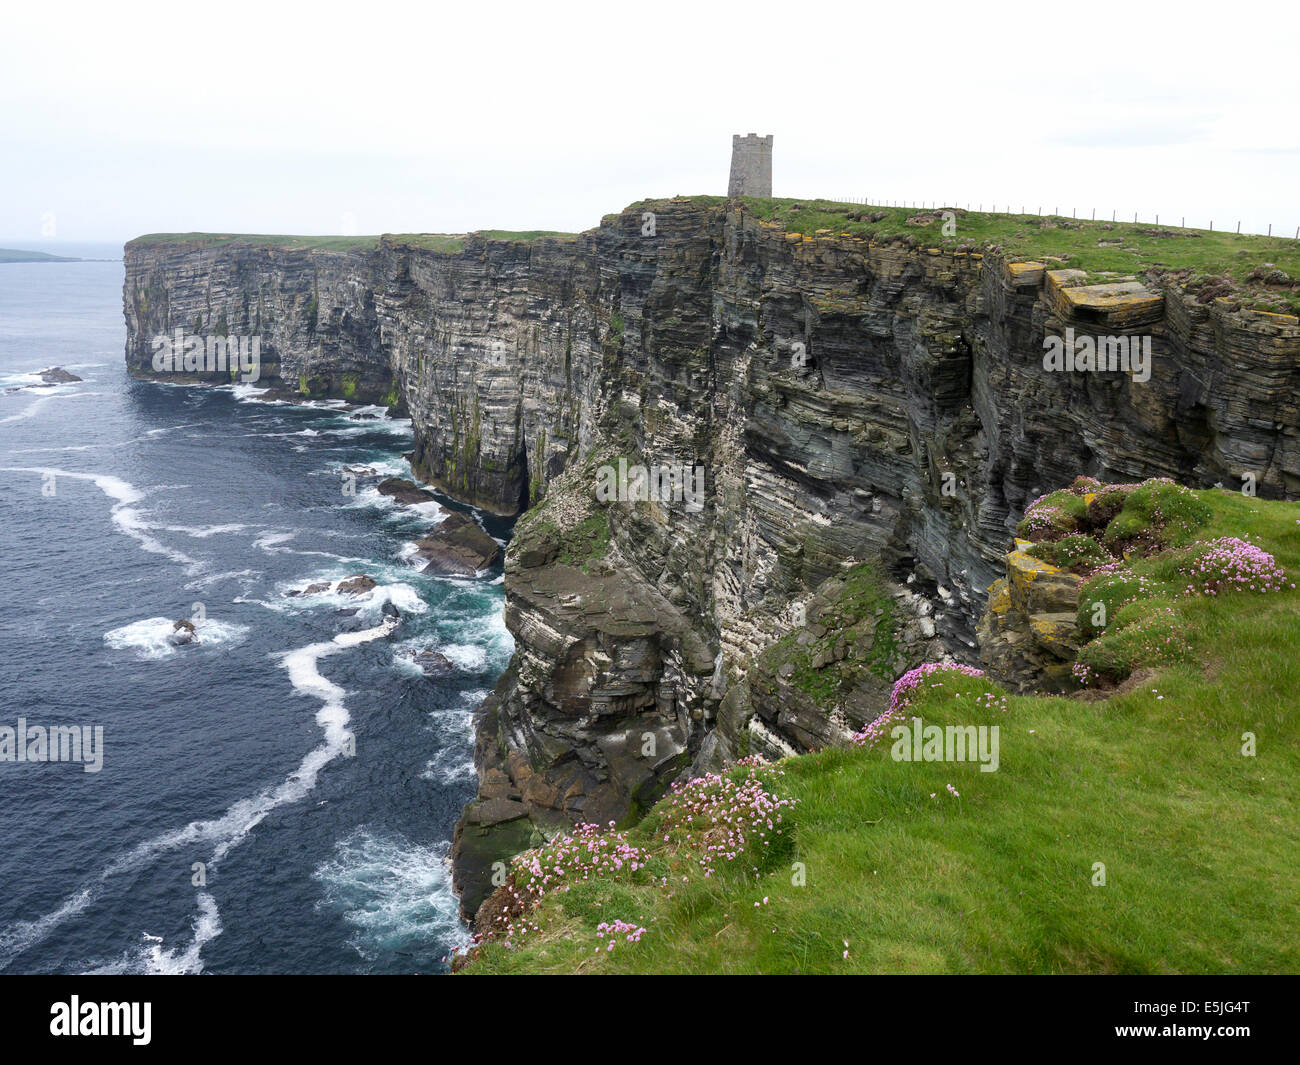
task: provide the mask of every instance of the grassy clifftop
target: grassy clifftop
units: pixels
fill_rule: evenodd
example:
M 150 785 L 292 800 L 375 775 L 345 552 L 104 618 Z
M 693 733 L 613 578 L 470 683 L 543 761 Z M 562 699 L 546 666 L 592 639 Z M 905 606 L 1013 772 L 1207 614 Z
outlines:
M 136 245 L 159 245 L 182 244 L 203 247 L 219 247 L 240 244 L 296 250 L 363 251 L 377 249 L 385 239 L 398 246 L 418 248 L 440 252 L 455 253 L 463 250 L 468 239 L 529 243 L 544 238 L 567 240 L 574 239 L 576 234 L 544 230 L 522 231 L 486 230 L 468 234 L 392 234 L 360 236 L 194 233 L 157 233 L 143 235 L 128 243 Z
M 754 217 L 806 238 L 847 235 L 872 240 L 906 239 L 921 247 L 996 251 L 1011 259 L 1046 260 L 1090 273 L 1149 275 L 1170 280 L 1206 299 L 1243 295 L 1251 308 L 1300 315 L 1300 240 L 1144 223 L 957 210 L 949 220 L 942 209 L 879 208 L 821 200 L 743 198 L 740 202 Z M 540 240 L 573 241 L 579 234 L 544 230 L 517 231 L 485 230 L 467 234 L 392 234 L 361 236 L 327 236 L 197 233 L 158 233 L 141 236 L 130 243 L 145 245 L 186 244 L 203 247 L 245 244 L 292 249 L 359 251 L 375 249 L 383 242 L 449 254 L 461 252 L 469 239 L 530 243 Z M 627 208 L 637 212 L 673 202 L 706 207 L 723 207 L 729 202 L 721 196 L 693 196 L 664 200 L 646 200 Z
M 986 773 L 973 761 L 894 761 L 888 734 L 878 743 L 733 768 L 669 796 L 628 832 L 590 830 L 517 859 L 510 882 L 480 913 L 481 926 L 498 930 L 472 951 L 466 972 L 794 972 L 1277 972 L 1300 968 L 1300 824 L 1293 792 L 1300 765 L 1296 691 L 1300 682 L 1300 597 L 1291 582 L 1300 568 L 1300 506 L 1217 491 L 1194 492 L 1193 523 L 1130 558 L 1128 570 L 1156 584 L 1116 609 L 1110 636 L 1170 611 L 1187 652 L 1169 656 L 1155 642 L 1137 641 L 1123 664 L 1129 680 L 1089 698 L 1008 696 L 983 676 L 941 669 L 896 689 L 898 721 L 999 727 L 998 769 Z M 1256 551 L 1268 552 L 1287 576 L 1260 578 Z M 1211 544 L 1226 537 L 1249 543 L 1224 558 Z
M 872 240 L 908 239 L 923 247 L 996 250 L 1009 259 L 1050 260 L 1089 272 L 1163 276 L 1207 298 L 1242 293 L 1250 297 L 1257 309 L 1300 314 L 1300 240 L 1281 236 L 1239 235 L 1235 233 L 1157 224 L 1018 214 L 1002 214 L 954 209 L 949 220 L 944 209 L 882 208 L 820 200 L 756 199 L 743 199 L 746 209 L 762 220 L 806 236 L 846 234 Z

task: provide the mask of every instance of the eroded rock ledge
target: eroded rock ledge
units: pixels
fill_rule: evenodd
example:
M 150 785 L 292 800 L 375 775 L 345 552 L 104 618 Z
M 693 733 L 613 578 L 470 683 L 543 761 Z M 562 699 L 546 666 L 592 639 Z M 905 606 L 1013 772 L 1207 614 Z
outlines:
M 301 394 L 346 396 L 408 408 L 415 427 L 414 469 L 452 496 L 505 515 L 542 501 L 521 523 L 506 559 L 506 620 L 518 643 L 512 664 L 478 715 L 479 794 L 458 830 L 456 878 L 471 914 L 492 864 L 558 825 L 633 816 L 688 768 L 705 769 L 756 744 L 775 751 L 831 741 L 886 696 L 890 670 L 939 653 L 975 660 L 975 629 L 1020 514 L 1033 497 L 1082 473 L 1111 482 L 1165 476 L 1200 487 L 1253 475 L 1261 495 L 1294 497 L 1300 489 L 1300 325 L 1138 280 L 1097 285 L 1048 265 L 830 233 L 790 234 L 731 204 L 686 199 L 634 205 L 573 240 L 499 241 L 470 236 L 446 252 L 397 236 L 360 251 L 138 240 L 126 247 L 127 364 L 132 373 L 151 377 L 149 337 L 180 327 L 263 335 L 263 383 Z M 1118 373 L 1045 373 L 1043 337 L 1064 332 L 1152 337 L 1153 367 L 1145 384 Z M 596 469 L 617 462 L 703 466 L 707 491 L 700 509 L 662 502 L 595 504 Z M 862 566 L 876 567 L 898 656 L 879 662 L 876 606 L 859 616 L 843 598 Z M 642 236 L 645 211 L 656 212 L 655 237 Z M 1064 613 L 1026 600 L 1030 614 Z

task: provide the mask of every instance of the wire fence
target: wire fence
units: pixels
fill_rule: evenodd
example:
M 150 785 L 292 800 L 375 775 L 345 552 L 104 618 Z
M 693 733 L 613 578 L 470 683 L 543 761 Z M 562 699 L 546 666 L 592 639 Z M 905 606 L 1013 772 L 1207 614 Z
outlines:
M 937 201 L 921 201 L 889 200 L 877 202 L 869 198 L 841 197 L 833 201 L 877 208 L 902 208 L 924 210 L 947 210 L 962 209 L 985 214 L 985 204 L 968 202 L 964 205 Z M 1060 213 L 1059 206 L 1054 206 L 1051 212 L 1045 212 L 1041 204 L 1031 211 L 1023 203 L 1017 212 L 1012 204 L 998 205 L 992 203 L 987 213 L 1013 215 L 1036 215 L 1040 217 L 1068 217 Z M 1300 240 L 1300 226 L 1296 226 L 1293 238 L 1285 238 L 1286 228 L 1279 227 L 1276 235 L 1284 239 Z M 1168 220 L 1170 216 L 1165 216 L 1167 220 L 1164 224 L 1176 228 L 1186 228 L 1186 216 L 1180 216 L 1176 227 Z M 1267 227 L 1267 232 L 1254 235 L 1274 236 L 1274 226 L 1271 222 Z M 1120 222 L 1118 209 L 1112 209 L 1111 223 Z M 1235 232 L 1241 235 L 1243 223 L 1238 219 L 1235 224 Z M 1134 211 L 1132 218 L 1134 224 L 1141 224 L 1138 211 Z M 1157 213 L 1150 224 L 1161 225 L 1161 215 Z M 1078 208 L 1071 208 L 1070 219 L 1078 219 Z M 1097 211 L 1091 208 L 1089 220 L 1097 221 Z M 1210 219 L 1208 231 L 1215 232 L 1215 220 Z M 1128 222 L 1127 211 L 1123 221 Z

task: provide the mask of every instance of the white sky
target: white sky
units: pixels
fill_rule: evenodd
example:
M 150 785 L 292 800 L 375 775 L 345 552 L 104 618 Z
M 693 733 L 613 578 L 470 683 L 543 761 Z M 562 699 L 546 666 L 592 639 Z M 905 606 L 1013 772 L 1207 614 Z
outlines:
M 1293 234 L 1300 225 L 1299 4 L 1141 2 L 989 6 L 984 4 L 751 3 L 479 0 L 455 4 L 339 3 L 42 3 L 7 0 L 0 23 L 0 245 L 49 238 L 72 241 L 124 240 L 144 232 L 197 230 L 284 233 L 458 232 L 478 228 L 579 230 L 645 196 L 725 192 L 732 133 L 774 134 L 774 194 L 949 202 L 1127 215 L 1256 231 Z

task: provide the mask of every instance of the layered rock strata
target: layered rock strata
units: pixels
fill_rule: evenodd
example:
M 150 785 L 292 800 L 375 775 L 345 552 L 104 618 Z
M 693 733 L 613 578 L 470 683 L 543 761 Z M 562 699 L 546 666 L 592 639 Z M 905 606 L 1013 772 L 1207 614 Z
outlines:
M 382 402 L 408 410 L 415 426 L 414 471 L 447 494 L 502 515 L 532 508 L 506 554 L 506 620 L 517 642 L 513 663 L 477 716 L 480 789 L 457 834 L 457 879 L 471 913 L 493 862 L 562 824 L 632 817 L 688 768 L 707 769 L 752 749 L 795 750 L 834 740 L 887 695 L 890 670 L 925 655 L 976 659 L 975 628 L 1026 503 L 1083 473 L 1110 482 L 1165 476 L 1199 487 L 1253 475 L 1260 494 L 1291 497 L 1300 492 L 1300 323 L 1138 280 L 1100 282 L 1049 265 L 828 232 L 793 234 L 757 219 L 736 202 L 684 199 L 637 204 L 576 238 L 509 241 L 469 236 L 447 244 L 392 236 L 353 250 L 141 239 L 127 245 L 125 294 L 130 372 L 151 377 L 150 336 L 180 328 L 262 335 L 262 383 L 287 392 Z M 1065 332 L 1151 339 L 1150 380 L 1112 372 L 1045 372 L 1044 338 Z M 871 624 L 853 614 L 851 639 L 821 624 L 864 565 L 878 574 L 901 652 L 885 666 L 859 671 Z M 635 483 L 597 499 L 612 472 L 642 466 L 702 479 L 700 495 L 642 501 Z M 778 641 L 804 631 L 817 650 L 782 661 L 761 657 Z

